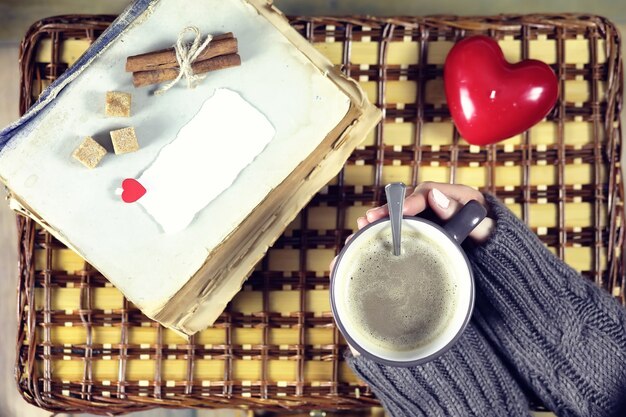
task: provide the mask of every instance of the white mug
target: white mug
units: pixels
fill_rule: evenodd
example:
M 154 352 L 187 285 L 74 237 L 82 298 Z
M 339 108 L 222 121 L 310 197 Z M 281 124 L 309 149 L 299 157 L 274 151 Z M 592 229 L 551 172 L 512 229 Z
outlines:
M 382 219 L 372 223 L 357 232 L 341 251 L 331 275 L 330 299 L 332 311 L 337 325 L 349 344 L 362 355 L 382 364 L 394 366 L 412 366 L 425 363 L 436 358 L 450 348 L 460 337 L 470 319 L 474 303 L 474 281 L 470 264 L 460 245 L 469 234 L 486 216 L 486 209 L 479 203 L 473 200 L 468 203 L 443 226 L 418 217 L 404 217 L 402 227 L 426 236 L 436 242 L 441 251 L 456 286 L 454 310 L 443 331 L 427 342 L 412 350 L 396 350 L 378 345 L 369 338 L 355 330 L 355 318 L 350 316 L 346 306 L 350 266 L 348 263 L 356 251 L 363 250 L 363 245 L 383 229 L 391 227 L 389 219 Z M 412 279 L 408 276 L 401 279 Z

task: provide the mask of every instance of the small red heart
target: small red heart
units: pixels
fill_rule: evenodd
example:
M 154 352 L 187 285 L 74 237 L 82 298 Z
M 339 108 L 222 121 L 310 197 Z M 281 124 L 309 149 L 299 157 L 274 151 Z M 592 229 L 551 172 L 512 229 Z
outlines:
M 513 64 L 506 61 L 503 53 L 496 41 L 489 37 L 480 35 L 463 39 L 452 48 L 446 59 L 444 69 L 444 80 L 446 97 L 450 113 L 461 136 L 470 143 L 476 145 L 485 145 L 497 142 L 521 133 L 540 121 L 550 112 L 558 96 L 558 81 L 552 69 L 546 64 L 540 61 L 529 59 Z
M 131 178 L 128 178 L 122 181 L 122 187 L 123 191 L 121 196 L 123 201 L 127 203 L 132 203 L 138 200 L 146 193 L 146 189 L 136 180 Z

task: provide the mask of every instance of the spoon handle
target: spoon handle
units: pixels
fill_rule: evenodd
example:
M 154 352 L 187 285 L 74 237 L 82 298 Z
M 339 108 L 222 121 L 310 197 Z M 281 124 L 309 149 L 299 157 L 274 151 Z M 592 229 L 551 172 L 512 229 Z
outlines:
M 402 183 L 398 182 L 399 183 L 390 183 L 385 188 L 392 231 L 393 249 L 393 253 L 395 256 L 399 256 L 401 252 L 401 232 L 403 205 L 406 190 L 406 186 Z

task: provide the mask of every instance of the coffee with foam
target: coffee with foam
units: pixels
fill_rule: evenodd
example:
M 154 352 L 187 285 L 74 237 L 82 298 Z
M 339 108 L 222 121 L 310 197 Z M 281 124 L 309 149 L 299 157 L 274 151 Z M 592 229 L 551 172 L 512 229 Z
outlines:
M 445 251 L 435 240 L 413 229 L 404 227 L 402 233 L 402 252 L 400 256 L 393 256 L 391 230 L 387 227 L 368 237 L 359 244 L 359 250 L 353 251 L 348 259 L 343 259 L 342 263 L 349 265 L 345 271 L 347 282 L 345 297 L 345 306 L 355 330 L 372 344 L 386 350 L 399 351 L 411 351 L 428 344 L 445 332 L 451 321 L 457 307 L 458 289 L 454 278 L 454 274 Z

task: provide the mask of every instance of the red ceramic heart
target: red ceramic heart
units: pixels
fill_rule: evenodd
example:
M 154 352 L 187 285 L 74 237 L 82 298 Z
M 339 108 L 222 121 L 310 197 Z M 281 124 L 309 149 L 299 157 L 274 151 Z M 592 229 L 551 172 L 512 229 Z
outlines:
M 453 47 L 446 58 L 444 69 L 444 78 L 446 98 L 452 118 L 461 136 L 470 143 L 476 145 L 488 145 L 521 133 L 540 121 L 550 112 L 558 96 L 558 83 L 555 74 L 547 64 L 536 60 L 526 60 L 513 64 L 506 62 L 502 51 L 496 41 L 486 36 L 473 36 L 462 40 Z
M 122 181 L 122 189 L 123 191 L 121 196 L 123 201 L 127 203 L 132 203 L 136 201 L 142 197 L 146 193 L 146 189 L 136 180 L 131 178 L 129 178 Z

